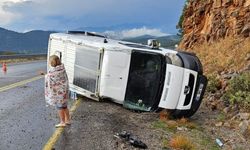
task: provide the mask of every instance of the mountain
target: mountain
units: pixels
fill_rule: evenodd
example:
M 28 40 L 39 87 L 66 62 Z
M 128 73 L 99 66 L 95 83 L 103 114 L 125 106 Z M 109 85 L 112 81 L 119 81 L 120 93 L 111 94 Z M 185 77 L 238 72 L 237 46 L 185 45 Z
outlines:
M 179 43 L 181 39 L 180 38 L 179 36 L 175 35 L 171 35 L 158 37 L 149 35 L 145 35 L 141 36 L 133 38 L 126 38 L 121 40 L 132 42 L 138 43 L 147 44 L 147 40 L 150 39 L 154 39 L 158 40 L 161 44 L 162 47 L 169 48 L 175 48 L 175 45 Z
M 47 51 L 49 35 L 52 33 L 55 33 L 52 31 L 48 31 L 34 30 L 29 32 L 23 33 L 19 33 L 14 31 L 3 29 L 5 28 L 0 28 L 0 52 L 6 51 L 10 52 L 19 53 L 46 53 Z

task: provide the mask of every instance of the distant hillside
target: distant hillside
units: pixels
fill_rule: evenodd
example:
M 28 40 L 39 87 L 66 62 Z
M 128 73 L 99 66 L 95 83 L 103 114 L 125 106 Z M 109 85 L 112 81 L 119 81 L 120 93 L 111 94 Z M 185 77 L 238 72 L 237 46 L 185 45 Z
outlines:
M 47 51 L 49 35 L 54 32 L 50 31 L 45 31 L 35 30 L 28 32 L 24 33 L 20 33 L 4 29 L 5 28 L 0 28 L 0 52 L 2 52 L 3 54 L 4 51 L 16 53 L 46 53 Z
M 141 36 L 133 38 L 127 38 L 122 40 L 132 42 L 138 43 L 147 44 L 147 40 L 150 39 L 156 39 L 160 42 L 162 47 L 169 48 L 174 48 L 176 44 L 178 44 L 180 41 L 180 37 L 176 35 L 171 35 L 167 36 L 157 37 L 149 35 L 143 35 L 145 36 Z

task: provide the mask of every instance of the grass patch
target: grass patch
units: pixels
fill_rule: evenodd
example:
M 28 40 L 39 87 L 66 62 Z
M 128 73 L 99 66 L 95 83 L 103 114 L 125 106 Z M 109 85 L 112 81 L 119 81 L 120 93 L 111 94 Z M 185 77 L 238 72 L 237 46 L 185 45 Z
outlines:
M 167 138 L 163 138 L 163 144 L 162 142 L 163 146 L 163 150 L 168 150 L 169 148 L 169 140 Z
M 159 120 L 154 122 L 153 124 L 153 128 L 163 129 L 163 130 L 174 133 L 177 131 L 177 127 L 183 128 L 184 130 L 191 129 L 198 129 L 198 126 L 194 123 L 187 120 L 189 119 L 183 118 L 176 120 L 165 119 L 167 118 L 163 119 L 165 120 L 159 119 Z
M 153 124 L 153 128 L 160 129 L 164 130 L 168 132 L 175 132 L 176 130 L 176 124 L 175 123 L 173 124 L 167 124 L 166 121 L 158 120 L 159 121 L 155 121 Z
M 201 131 L 196 130 L 192 130 L 189 134 L 190 134 L 190 138 L 194 139 L 192 140 L 195 141 L 196 144 L 195 145 L 197 149 L 204 150 L 219 150 L 220 148 L 220 147 L 216 145 L 215 140 L 214 140 L 206 134 L 205 134 Z
M 159 121 L 155 121 L 153 124 L 153 128 L 164 129 L 168 128 L 167 127 L 165 122 L 160 120 Z
M 170 120 L 165 118 L 164 120 L 159 120 L 153 123 L 153 128 L 161 129 L 167 132 L 170 137 L 172 137 L 173 138 L 166 137 L 164 136 L 162 140 L 163 148 L 164 149 L 172 149 L 191 150 L 195 149 L 208 150 L 206 149 L 213 150 L 218 150 L 220 149 L 216 144 L 215 142 L 208 134 L 204 133 L 204 130 L 196 124 L 192 122 L 185 118 L 183 118 L 176 120 Z M 183 128 L 183 130 L 177 130 L 177 127 Z M 225 116 L 221 116 L 222 119 Z
M 216 118 L 217 121 L 221 121 L 221 122 L 225 121 L 226 117 L 224 113 L 219 113 Z
M 177 124 L 178 126 L 182 126 L 190 129 L 198 129 L 198 127 L 195 123 L 191 122 L 186 118 L 182 118 L 177 120 Z
M 194 150 L 195 148 L 194 144 L 193 144 L 191 140 L 190 142 L 190 139 L 183 135 L 175 135 L 169 142 L 169 147 L 176 149 L 187 150 Z

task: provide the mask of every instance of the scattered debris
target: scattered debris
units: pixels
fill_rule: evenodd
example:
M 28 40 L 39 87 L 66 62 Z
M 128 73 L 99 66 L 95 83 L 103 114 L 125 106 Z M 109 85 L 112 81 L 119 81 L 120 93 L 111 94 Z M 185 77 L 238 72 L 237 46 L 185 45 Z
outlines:
M 179 131 L 188 131 L 188 128 L 184 127 L 177 127 L 176 129 Z
M 230 109 L 230 107 L 225 107 L 223 110 L 224 113 L 229 113 Z
M 220 139 L 216 138 L 216 142 L 221 148 L 223 145 L 223 144 Z
M 223 124 L 223 122 L 219 122 L 214 125 L 217 127 L 221 127 Z
M 41 70 L 39 70 L 38 73 L 40 75 L 45 75 L 45 72 Z
M 241 133 L 243 133 L 247 131 L 248 129 L 248 127 L 250 124 L 248 121 L 245 120 L 243 121 L 239 124 L 239 126 Z
M 140 140 L 139 141 L 138 137 L 134 136 L 131 136 L 129 139 L 129 143 L 135 147 L 142 148 L 142 149 L 146 149 L 147 147 L 147 145 Z
M 250 113 L 239 113 L 239 118 L 242 120 L 246 120 L 250 119 Z
M 124 139 L 126 141 L 127 141 L 133 146 L 138 148 L 147 149 L 147 145 L 140 140 L 139 139 L 138 137 L 133 135 L 129 132 L 125 131 L 122 131 L 122 132 L 115 134 L 114 137 Z
M 126 131 L 122 131 L 122 132 L 115 134 L 118 136 L 126 140 L 127 141 L 128 141 L 131 134 L 132 133 L 130 133 Z

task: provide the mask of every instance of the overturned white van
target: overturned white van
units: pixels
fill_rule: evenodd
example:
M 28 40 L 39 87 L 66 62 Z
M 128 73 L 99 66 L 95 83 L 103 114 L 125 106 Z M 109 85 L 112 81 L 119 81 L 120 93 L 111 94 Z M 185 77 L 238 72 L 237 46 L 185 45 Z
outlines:
M 190 117 L 196 112 L 200 105 L 205 89 L 208 80 L 203 75 L 202 66 L 199 60 L 194 54 L 167 49 L 160 47 L 158 42 L 154 40 L 149 40 L 149 44 L 145 45 L 122 41 L 114 40 L 93 33 L 72 31 L 67 33 L 55 33 L 50 35 L 48 50 L 48 56 L 55 54 L 59 56 L 64 64 L 69 78 L 70 90 L 87 97 L 96 100 L 107 98 L 130 109 L 142 111 L 156 111 L 162 108 L 170 110 L 174 117 Z

